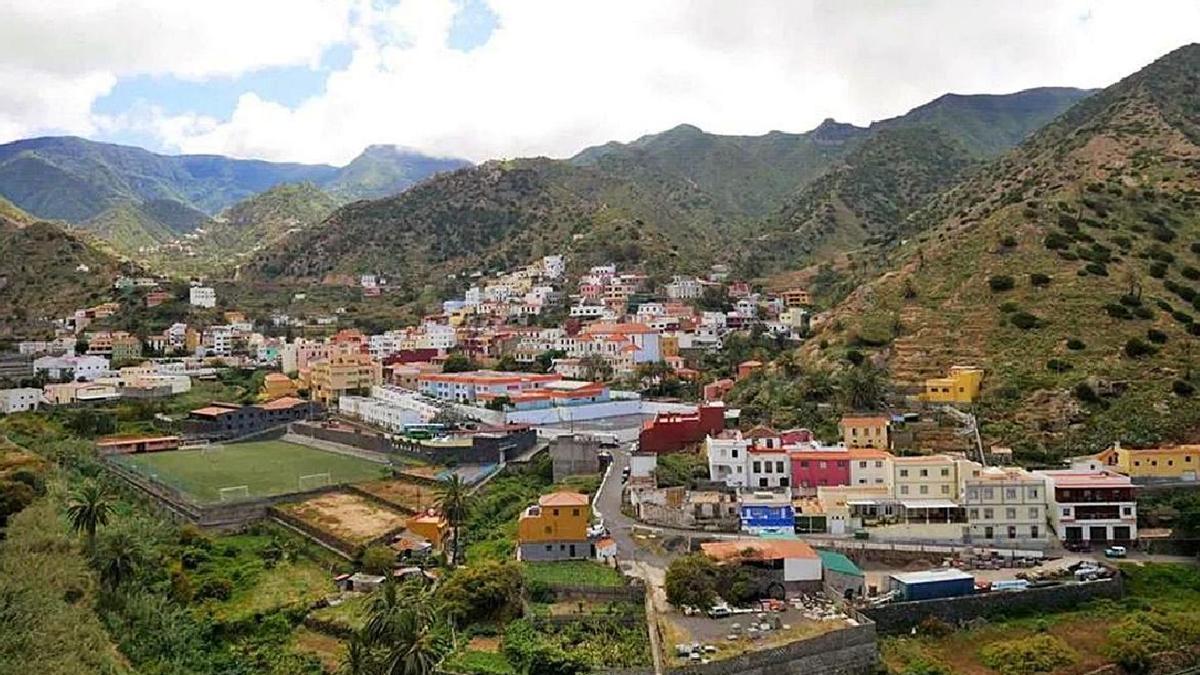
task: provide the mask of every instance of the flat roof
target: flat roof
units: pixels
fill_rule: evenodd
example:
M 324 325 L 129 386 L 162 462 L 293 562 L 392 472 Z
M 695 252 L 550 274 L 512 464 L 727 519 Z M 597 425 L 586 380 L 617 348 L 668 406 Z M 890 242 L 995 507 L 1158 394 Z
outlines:
M 953 580 L 974 580 L 974 576 L 956 568 L 942 568 L 932 570 L 891 574 L 890 578 L 905 584 L 914 584 Z
M 959 504 L 951 500 L 945 499 L 929 499 L 927 500 L 901 500 L 900 504 L 908 509 L 954 508 L 958 508 Z

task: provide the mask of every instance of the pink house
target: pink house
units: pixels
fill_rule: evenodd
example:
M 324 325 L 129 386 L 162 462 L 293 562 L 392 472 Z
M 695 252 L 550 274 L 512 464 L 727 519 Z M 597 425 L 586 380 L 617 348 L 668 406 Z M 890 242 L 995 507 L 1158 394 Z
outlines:
M 838 451 L 809 451 L 793 452 L 789 454 L 792 474 L 792 485 L 797 488 L 815 488 L 821 486 L 842 486 L 850 484 L 850 459 L 846 450 Z

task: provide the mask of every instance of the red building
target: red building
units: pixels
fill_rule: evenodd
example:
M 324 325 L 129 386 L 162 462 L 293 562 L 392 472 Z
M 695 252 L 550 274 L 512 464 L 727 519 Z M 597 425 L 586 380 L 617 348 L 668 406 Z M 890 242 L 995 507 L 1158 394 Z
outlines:
M 382 363 L 384 367 L 391 366 L 398 364 L 404 364 L 424 362 L 431 362 L 440 355 L 440 350 L 433 348 L 420 348 L 418 349 L 410 349 L 400 350 L 388 356 L 383 358 Z
M 703 387 L 703 397 L 706 402 L 718 401 L 722 400 L 732 389 L 735 383 L 732 379 L 725 378 L 716 380 L 708 384 Z
M 790 453 L 792 477 L 792 485 L 799 488 L 815 488 L 821 486 L 842 486 L 850 484 L 850 458 L 845 450 L 839 451 L 806 451 Z
M 681 452 L 698 446 L 707 436 L 719 434 L 724 428 L 725 416 L 725 408 L 723 404 L 704 404 L 692 413 L 660 413 L 652 420 L 645 422 L 639 436 L 639 450 L 644 452 L 663 453 Z

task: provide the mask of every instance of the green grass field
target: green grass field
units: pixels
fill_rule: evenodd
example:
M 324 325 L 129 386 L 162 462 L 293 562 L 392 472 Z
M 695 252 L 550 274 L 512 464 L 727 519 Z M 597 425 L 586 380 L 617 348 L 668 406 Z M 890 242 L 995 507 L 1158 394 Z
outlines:
M 540 562 L 528 562 L 524 563 L 525 575 L 527 580 L 560 585 L 579 584 L 595 586 L 621 586 L 623 582 L 621 573 L 599 562 L 577 560 L 575 561 Z
M 246 486 L 249 497 L 261 497 L 299 491 L 299 477 L 329 472 L 331 482 L 338 483 L 379 479 L 387 471 L 385 466 L 357 458 L 323 451 L 283 441 L 259 441 L 224 445 L 212 450 L 185 450 L 120 456 L 115 461 L 186 493 L 202 503 L 221 502 L 221 488 Z M 307 487 L 316 487 L 319 483 L 314 479 Z

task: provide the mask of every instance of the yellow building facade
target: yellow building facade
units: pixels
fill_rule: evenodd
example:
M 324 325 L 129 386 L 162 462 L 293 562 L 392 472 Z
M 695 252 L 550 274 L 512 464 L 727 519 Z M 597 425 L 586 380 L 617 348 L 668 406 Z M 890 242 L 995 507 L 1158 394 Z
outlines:
M 368 354 L 356 353 L 341 353 L 315 362 L 311 365 L 308 375 L 312 399 L 327 405 L 335 403 L 342 394 L 352 391 L 365 390 L 382 383 L 382 367 L 380 363 L 371 359 Z
M 983 368 L 964 366 L 953 366 L 946 377 L 929 379 L 925 381 L 921 399 L 926 402 L 935 403 L 968 404 L 978 399 L 984 374 Z
M 1176 445 L 1154 448 L 1134 449 L 1117 446 L 1098 455 L 1106 465 L 1131 478 L 1189 481 L 1197 480 L 1197 472 L 1200 465 L 1200 445 Z
M 538 561 L 549 561 L 593 558 L 595 554 L 594 546 L 588 541 L 588 528 L 591 512 L 589 498 L 584 494 L 568 492 L 556 492 L 539 498 L 537 505 L 529 507 L 519 518 L 517 535 L 521 560 Z

